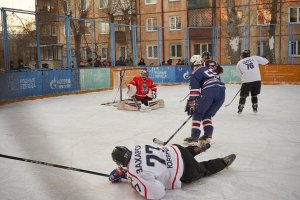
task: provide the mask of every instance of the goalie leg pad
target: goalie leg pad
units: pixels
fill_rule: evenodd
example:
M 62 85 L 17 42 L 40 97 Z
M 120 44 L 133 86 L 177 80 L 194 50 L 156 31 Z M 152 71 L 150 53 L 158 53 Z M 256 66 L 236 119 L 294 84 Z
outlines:
M 162 99 L 158 99 L 159 103 L 159 108 L 164 108 L 165 107 L 164 100 Z
M 137 111 L 140 110 L 141 106 L 141 102 L 137 101 L 129 100 L 124 100 L 126 101 L 121 101 L 123 102 L 119 103 L 118 109 L 123 110 Z
M 159 101 L 160 100 L 152 100 L 148 101 L 148 103 L 149 107 L 153 110 L 160 108 Z

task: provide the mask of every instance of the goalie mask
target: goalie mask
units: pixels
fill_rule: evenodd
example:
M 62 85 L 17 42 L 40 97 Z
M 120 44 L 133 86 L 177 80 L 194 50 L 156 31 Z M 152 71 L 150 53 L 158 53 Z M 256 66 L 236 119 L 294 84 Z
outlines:
M 148 78 L 148 71 L 146 69 L 142 69 L 140 72 L 142 79 L 144 79 L 144 80 Z
M 202 65 L 202 60 L 200 56 L 201 55 L 193 55 L 190 60 L 190 62 L 192 70 L 194 70 L 201 65 Z
M 124 146 L 116 146 L 112 152 L 112 157 L 113 161 L 117 163 L 119 165 L 121 165 L 125 167 L 127 166 L 131 158 L 132 153 L 129 149 Z

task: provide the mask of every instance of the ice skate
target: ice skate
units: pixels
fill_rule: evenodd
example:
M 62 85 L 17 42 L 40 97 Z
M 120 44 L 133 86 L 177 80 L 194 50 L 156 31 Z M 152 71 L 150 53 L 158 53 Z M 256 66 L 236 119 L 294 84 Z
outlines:
M 197 145 L 198 140 L 199 139 L 194 137 L 190 136 L 192 137 L 188 137 L 184 139 L 184 144 L 187 145 L 191 146 L 192 145 Z
M 201 146 L 205 146 L 206 144 L 210 144 L 212 138 L 213 137 L 205 134 L 204 135 L 200 137 L 198 141 L 200 147 Z
M 194 147 L 194 151 L 197 155 L 203 152 L 204 152 L 211 147 L 210 143 L 206 143 L 205 145 L 201 146 L 196 146 Z
M 254 114 L 255 113 L 257 113 L 258 104 L 257 106 L 257 104 L 253 104 L 252 106 Z
M 231 154 L 223 158 L 224 161 L 226 165 L 226 168 L 228 168 L 233 162 L 236 158 L 236 155 L 235 154 Z
M 242 113 L 244 106 L 245 105 L 240 104 L 238 107 L 238 112 L 236 113 L 241 114 Z

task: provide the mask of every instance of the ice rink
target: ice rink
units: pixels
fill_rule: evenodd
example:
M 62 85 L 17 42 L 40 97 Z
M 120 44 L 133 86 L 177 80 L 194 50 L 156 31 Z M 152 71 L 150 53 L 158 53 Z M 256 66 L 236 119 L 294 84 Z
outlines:
M 188 94 L 188 85 L 158 86 L 158 97 L 164 99 L 166 107 L 158 110 L 139 112 L 118 110 L 114 107 L 100 104 L 114 100 L 116 91 L 107 91 L 84 94 L 57 97 L 21 102 L 0 106 L 0 154 L 14 156 L 41 161 L 108 174 L 116 167 L 111 158 L 111 152 L 115 145 L 124 145 L 130 148 L 137 144 L 151 144 L 154 137 L 166 141 L 181 125 L 188 117 L 184 112 L 185 102 L 179 102 Z M 229 107 L 222 107 L 213 119 L 215 129 L 213 137 L 213 144 L 211 148 L 197 157 L 198 161 L 225 156 L 232 153 L 237 153 L 237 159 L 229 168 L 217 174 L 192 183 L 183 185 L 182 189 L 168 190 L 164 199 L 241 200 L 300 200 L 300 86 L 292 85 L 263 85 L 259 101 L 258 114 L 253 114 L 249 97 L 242 115 L 237 115 L 238 96 Z M 128 183 L 112 184 L 105 177 L 9 159 L 0 157 L 0 200 L 108 200 L 143 199 Z M 190 135 L 191 122 L 190 120 L 170 142 L 181 144 L 184 138 Z M 240 85 L 226 85 L 226 99 L 224 105 L 229 103 L 239 89 Z

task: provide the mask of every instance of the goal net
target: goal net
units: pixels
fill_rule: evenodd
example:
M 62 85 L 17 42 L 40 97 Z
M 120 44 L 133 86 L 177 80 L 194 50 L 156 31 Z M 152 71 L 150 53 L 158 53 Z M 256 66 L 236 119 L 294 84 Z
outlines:
M 127 93 L 127 89 L 128 83 L 132 80 L 134 76 L 139 76 L 140 74 L 140 70 L 143 69 L 147 69 L 144 67 L 119 67 L 121 68 L 117 68 L 113 69 L 113 92 L 114 96 L 111 102 L 111 104 L 120 102 L 121 101 L 125 99 L 128 99 Z M 106 103 L 109 104 L 109 103 L 110 102 Z

